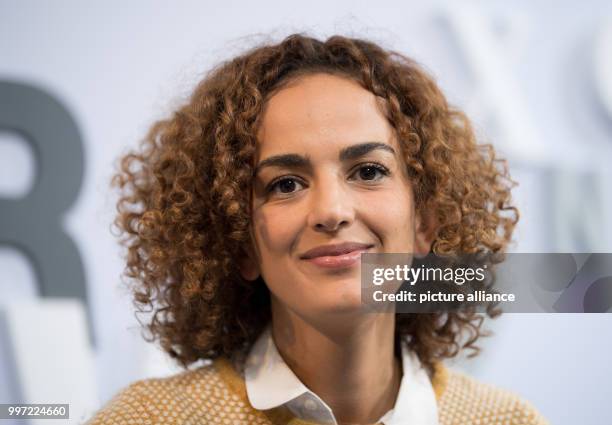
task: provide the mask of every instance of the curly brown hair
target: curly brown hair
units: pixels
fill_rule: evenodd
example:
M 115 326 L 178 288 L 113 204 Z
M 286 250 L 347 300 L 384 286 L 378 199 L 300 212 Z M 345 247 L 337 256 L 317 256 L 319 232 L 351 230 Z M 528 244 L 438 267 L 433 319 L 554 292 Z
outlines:
M 147 340 L 158 340 L 164 350 L 184 367 L 200 359 L 233 356 L 249 347 L 271 319 L 269 291 L 261 277 L 255 282 L 246 282 L 239 273 L 236 260 L 245 254 L 243 248 L 249 240 L 250 198 L 258 124 L 266 101 L 279 88 L 302 75 L 324 72 L 357 80 L 362 87 L 385 100 L 389 123 L 395 128 L 407 171 L 413 183 L 417 211 L 434 217 L 437 229 L 431 251 L 437 254 L 504 253 L 519 214 L 511 204 L 510 191 L 515 183 L 510 179 L 505 161 L 496 158 L 491 145 L 477 145 L 471 125 L 464 113 L 450 106 L 432 78 L 412 59 L 365 40 L 336 36 L 323 41 L 297 33 L 277 44 L 260 46 L 213 68 L 197 86 L 188 102 L 169 117 L 154 124 L 137 150 L 124 156 L 114 182 L 121 194 L 115 224 L 120 229 L 127 252 L 125 275 L 129 280 L 138 312 L 152 313 L 145 325 Z M 440 359 L 456 356 L 463 347 L 479 352 L 474 343 L 481 335 L 484 316 L 471 311 L 396 315 L 396 338 L 405 338 L 428 370 Z

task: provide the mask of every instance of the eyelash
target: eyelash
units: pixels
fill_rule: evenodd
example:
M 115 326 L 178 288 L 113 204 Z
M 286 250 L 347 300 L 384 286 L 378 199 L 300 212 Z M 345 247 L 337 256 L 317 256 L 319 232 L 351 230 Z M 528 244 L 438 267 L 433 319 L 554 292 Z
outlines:
M 390 172 L 388 168 L 380 164 L 376 163 L 364 163 L 359 165 L 351 175 L 353 175 L 357 173 L 361 170 L 365 168 L 373 168 L 380 172 L 385 177 L 390 175 Z M 266 193 L 268 194 L 272 193 L 277 186 L 282 182 L 286 180 L 301 180 L 297 178 L 290 176 L 284 176 L 279 178 L 272 181 L 266 188 Z M 287 195 L 294 192 L 281 193 Z M 375 181 L 380 179 L 376 179 L 374 180 L 363 180 L 366 181 Z

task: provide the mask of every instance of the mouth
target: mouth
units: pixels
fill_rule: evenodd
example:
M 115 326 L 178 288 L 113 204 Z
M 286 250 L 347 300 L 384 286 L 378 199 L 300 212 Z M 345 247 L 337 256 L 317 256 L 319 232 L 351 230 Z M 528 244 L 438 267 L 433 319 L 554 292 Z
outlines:
M 366 252 L 374 246 L 373 244 L 365 244 L 353 242 L 338 244 L 321 246 L 310 250 L 303 254 L 300 258 L 315 265 L 326 268 L 341 268 L 350 267 L 359 264 L 362 252 Z

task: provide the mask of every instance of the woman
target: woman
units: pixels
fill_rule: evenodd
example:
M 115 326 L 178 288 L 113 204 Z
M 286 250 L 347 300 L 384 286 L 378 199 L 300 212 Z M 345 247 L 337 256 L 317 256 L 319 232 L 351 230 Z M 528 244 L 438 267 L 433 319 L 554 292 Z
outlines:
M 256 48 L 213 69 L 197 87 L 190 100 L 169 119 L 154 124 L 139 151 L 125 157 L 116 181 L 122 192 L 117 223 L 124 233 L 128 252 L 126 274 L 132 280 L 137 307 L 154 312 L 146 328 L 184 368 L 204 358 L 213 361 L 170 378 L 141 380 L 120 392 L 89 423 L 101 423 L 300 423 L 537 424 L 546 422 L 525 400 L 446 369 L 440 361 L 475 345 L 483 319 L 470 311 L 433 314 L 362 313 L 359 260 L 361 253 L 501 253 L 506 247 L 519 214 L 510 204 L 511 180 L 490 146 L 478 146 L 465 114 L 449 106 L 435 83 L 412 60 L 366 41 L 335 36 L 325 41 L 294 34 L 278 44 Z

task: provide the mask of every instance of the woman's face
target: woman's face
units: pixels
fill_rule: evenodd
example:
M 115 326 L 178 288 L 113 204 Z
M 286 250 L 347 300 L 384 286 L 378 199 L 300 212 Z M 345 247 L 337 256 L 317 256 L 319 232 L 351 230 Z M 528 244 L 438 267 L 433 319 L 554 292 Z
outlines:
M 393 129 L 385 117 L 378 98 L 351 80 L 327 74 L 314 74 L 300 78 L 277 92 L 267 102 L 258 134 L 258 148 L 255 160 L 256 170 L 252 196 L 252 237 L 254 246 L 241 268 L 244 278 L 253 279 L 260 273 L 273 296 L 273 302 L 303 317 L 357 309 L 361 304 L 360 252 L 391 253 L 427 252 L 429 247 L 415 214 L 413 194 Z

